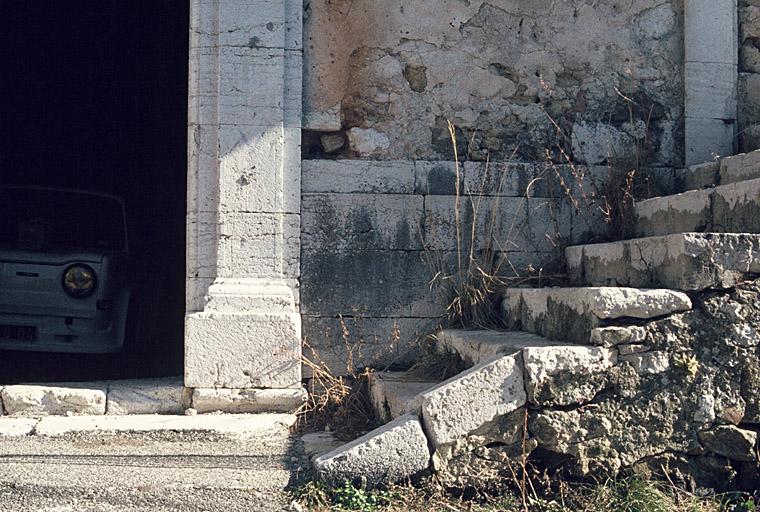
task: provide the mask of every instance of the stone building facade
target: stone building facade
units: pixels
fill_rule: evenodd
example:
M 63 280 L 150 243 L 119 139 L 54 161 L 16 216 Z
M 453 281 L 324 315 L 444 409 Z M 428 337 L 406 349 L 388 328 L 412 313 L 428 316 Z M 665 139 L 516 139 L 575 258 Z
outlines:
M 355 365 L 393 365 L 415 357 L 408 342 L 429 330 L 445 312 L 429 284 L 436 270 L 429 260 L 451 262 L 461 250 L 455 216 L 464 195 L 475 194 L 483 211 L 495 212 L 498 250 L 515 276 L 529 269 L 550 271 L 561 246 L 605 237 L 605 226 L 562 199 L 562 177 L 581 172 L 603 187 L 613 168 L 648 168 L 652 183 L 649 194 L 671 192 L 681 167 L 754 147 L 757 103 L 753 60 L 758 8 L 752 1 L 676 0 L 500 0 L 388 1 L 353 0 L 192 0 L 190 39 L 187 302 L 185 383 L 196 388 L 291 388 L 301 386 L 301 336 L 337 371 L 344 369 L 350 353 Z M 487 249 L 476 241 L 474 251 Z

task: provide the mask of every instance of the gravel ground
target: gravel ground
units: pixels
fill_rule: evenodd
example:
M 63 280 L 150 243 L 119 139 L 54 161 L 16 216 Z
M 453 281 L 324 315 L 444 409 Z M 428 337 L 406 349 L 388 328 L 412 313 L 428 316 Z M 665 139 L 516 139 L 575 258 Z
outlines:
M 0 439 L 0 511 L 24 512 L 28 511 L 69 512 L 114 511 L 280 511 L 291 502 L 287 491 L 298 484 L 306 464 L 299 438 L 283 430 L 277 435 L 265 435 L 242 439 L 215 434 L 170 432 L 132 433 L 83 433 L 54 437 L 32 436 Z

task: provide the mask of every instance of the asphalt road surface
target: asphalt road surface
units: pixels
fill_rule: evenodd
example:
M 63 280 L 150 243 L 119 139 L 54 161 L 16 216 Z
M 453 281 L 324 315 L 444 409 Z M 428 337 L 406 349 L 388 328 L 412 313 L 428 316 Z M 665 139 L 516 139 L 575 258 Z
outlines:
M 213 433 L 168 431 L 141 433 L 73 433 L 57 437 L 32 436 L 0 438 L 0 511 L 24 512 L 29 511 L 61 512 L 128 511 L 279 511 L 287 508 L 291 501 L 289 491 L 297 486 L 307 466 L 298 437 L 284 431 L 279 435 L 266 434 L 242 439 Z

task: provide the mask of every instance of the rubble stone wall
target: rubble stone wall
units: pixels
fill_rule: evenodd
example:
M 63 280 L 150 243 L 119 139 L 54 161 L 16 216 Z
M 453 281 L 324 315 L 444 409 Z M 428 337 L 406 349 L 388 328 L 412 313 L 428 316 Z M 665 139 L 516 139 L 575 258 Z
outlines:
M 538 0 L 445 0 L 438 2 L 395 0 L 311 0 L 306 4 L 304 37 L 305 67 L 304 85 L 305 151 L 310 156 L 341 156 L 383 159 L 451 159 L 453 150 L 446 121 L 456 125 L 460 154 L 472 160 L 509 157 L 515 150 L 519 159 L 540 160 L 558 144 L 565 145 L 574 162 L 600 164 L 611 152 L 618 157 L 628 156 L 634 141 L 647 134 L 654 164 L 675 165 L 682 160 L 683 78 L 683 5 L 681 0 Z
M 499 220 L 497 253 L 510 253 L 502 269 L 515 276 L 530 268 L 550 273 L 563 244 L 584 242 L 600 233 L 598 205 L 581 203 L 574 208 L 560 199 L 563 188 L 549 162 L 565 168 L 569 162 L 597 177 L 608 175 L 608 165 L 623 167 L 639 164 L 658 168 L 665 177 L 683 163 L 683 0 L 601 0 L 597 1 L 447 0 L 436 2 L 389 0 L 310 0 L 304 3 L 304 111 L 302 187 L 301 309 L 304 335 L 334 369 L 341 370 L 351 358 L 354 365 L 407 363 L 414 355 L 407 342 L 432 329 L 445 311 L 429 283 L 442 266 L 455 269 L 457 251 L 467 253 L 468 243 L 457 244 L 454 146 L 447 122 L 453 124 L 458 158 L 463 161 L 460 192 L 484 196 L 475 209 L 479 231 L 493 212 Z M 668 179 L 657 185 L 661 193 L 669 193 Z M 346 345 L 360 346 L 349 356 Z

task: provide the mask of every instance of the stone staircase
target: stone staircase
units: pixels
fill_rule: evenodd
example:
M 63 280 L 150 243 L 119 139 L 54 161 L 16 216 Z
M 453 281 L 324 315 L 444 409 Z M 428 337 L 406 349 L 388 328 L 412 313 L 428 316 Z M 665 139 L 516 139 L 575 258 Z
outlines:
M 531 453 L 576 475 L 644 467 L 658 471 L 666 466 L 696 484 L 721 488 L 737 480 L 739 485 L 760 485 L 757 457 L 760 422 L 760 286 L 754 280 L 760 272 L 760 151 L 687 168 L 677 177 L 682 193 L 637 202 L 637 239 L 566 248 L 567 269 L 573 288 L 517 288 L 504 290 L 503 314 L 510 331 L 445 330 L 437 334 L 437 349 L 457 356 L 470 368 L 444 382 L 430 383 L 402 373 L 376 374 L 369 384 L 378 415 L 389 423 L 347 445 L 314 459 L 315 467 L 323 478 L 337 482 L 358 478 L 376 486 L 418 476 L 432 470 L 450 485 L 487 485 L 489 480 L 509 475 L 509 464 Z

